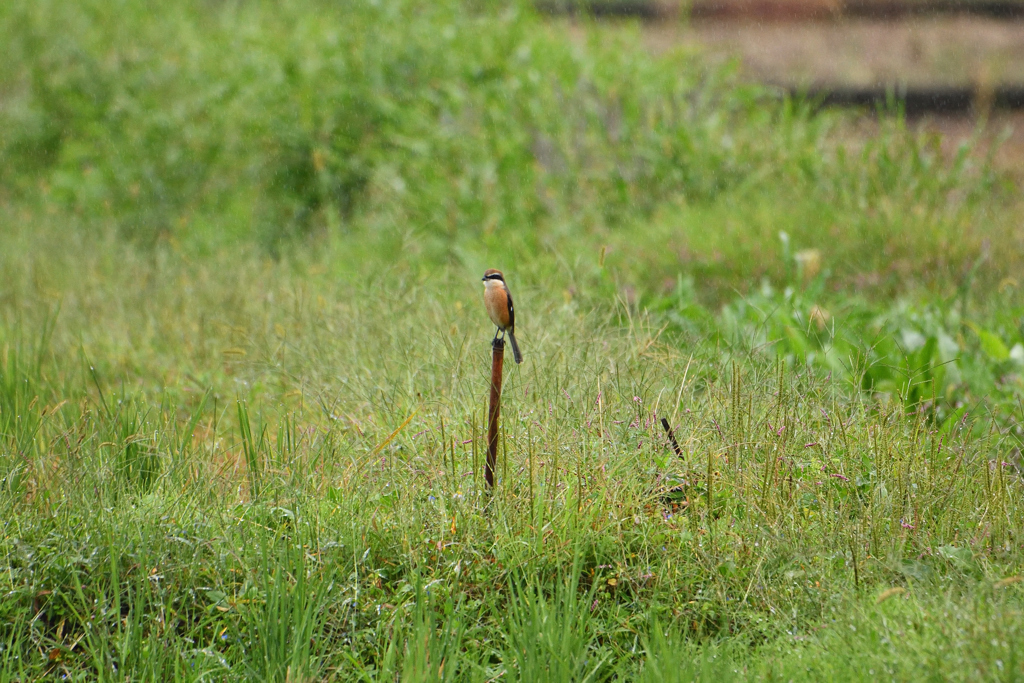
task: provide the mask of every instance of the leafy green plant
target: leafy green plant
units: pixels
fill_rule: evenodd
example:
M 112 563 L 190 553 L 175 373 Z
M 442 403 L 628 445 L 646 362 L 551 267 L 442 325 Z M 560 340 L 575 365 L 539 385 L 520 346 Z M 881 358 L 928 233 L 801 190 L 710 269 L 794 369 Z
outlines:
M 676 330 L 713 335 L 737 352 L 767 353 L 782 358 L 789 367 L 807 366 L 871 395 L 893 398 L 910 411 L 925 410 L 938 425 L 959 420 L 969 411 L 984 411 L 1003 429 L 1016 424 L 1017 399 L 1024 377 L 1024 335 L 1012 323 L 1022 315 L 1018 308 L 979 313 L 985 322 L 968 319 L 949 301 L 914 306 L 904 302 L 881 306 L 862 297 L 827 292 L 824 273 L 808 279 L 794 257 L 790 283 L 780 291 L 764 280 L 759 290 L 725 304 L 715 316 L 697 301 L 692 280 L 680 279 L 673 294 L 653 303 Z

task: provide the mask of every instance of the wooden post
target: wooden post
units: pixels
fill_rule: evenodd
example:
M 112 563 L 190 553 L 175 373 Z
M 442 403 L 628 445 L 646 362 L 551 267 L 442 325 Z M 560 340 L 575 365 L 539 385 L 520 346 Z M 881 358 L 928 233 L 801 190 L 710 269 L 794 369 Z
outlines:
M 493 490 L 497 455 L 500 409 L 501 391 L 503 372 L 504 339 L 495 338 L 492 345 L 492 371 L 488 417 L 487 454 L 485 468 L 485 482 L 488 490 Z

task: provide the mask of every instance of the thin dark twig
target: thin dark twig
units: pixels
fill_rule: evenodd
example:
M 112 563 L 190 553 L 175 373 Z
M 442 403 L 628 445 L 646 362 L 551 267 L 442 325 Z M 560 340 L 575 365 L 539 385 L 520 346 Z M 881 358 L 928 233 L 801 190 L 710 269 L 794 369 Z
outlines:
M 673 431 L 667 419 L 662 417 L 661 422 L 675 453 L 678 457 L 683 458 L 684 456 L 683 452 L 677 441 Z

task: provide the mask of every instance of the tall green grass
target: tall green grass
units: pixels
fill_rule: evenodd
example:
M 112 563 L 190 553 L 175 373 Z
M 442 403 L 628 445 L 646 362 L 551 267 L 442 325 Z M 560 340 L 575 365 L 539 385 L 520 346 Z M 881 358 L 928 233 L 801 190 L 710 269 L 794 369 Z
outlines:
M 718 299 L 738 284 L 782 275 L 761 253 L 774 252 L 779 229 L 804 246 L 822 248 L 838 273 L 858 276 L 889 293 L 917 286 L 940 287 L 989 246 L 999 278 L 1011 270 L 1014 223 L 989 198 L 1000 182 L 964 147 L 949 164 L 933 140 L 917 137 L 898 124 L 864 145 L 846 137 L 843 117 L 813 114 L 808 104 L 779 102 L 769 90 L 742 84 L 730 70 L 710 69 L 687 53 L 652 60 L 632 34 L 595 28 L 587 44 L 572 43 L 558 25 L 544 25 L 524 6 L 386 3 L 180 3 L 165 5 L 124 1 L 117 3 L 6 3 L 0 18 L 5 64 L 0 152 L 5 190 L 81 216 L 86 224 L 114 225 L 141 244 L 164 240 L 203 249 L 252 240 L 279 255 L 297 236 L 345 235 L 357 263 L 361 256 L 411 254 L 429 263 L 572 249 L 580 244 L 612 246 L 611 260 L 643 258 L 651 267 L 629 270 L 632 284 L 655 288 L 681 266 L 701 277 Z
M 819 671 L 833 670 L 831 630 L 881 628 L 866 606 L 887 586 L 910 591 L 889 601 L 919 600 L 929 621 L 951 608 L 963 614 L 962 629 L 1009 644 L 1020 583 L 996 583 L 1020 573 L 1020 483 L 1009 433 L 971 430 L 971 415 L 942 430 L 929 414 L 852 391 L 840 378 L 781 363 L 765 353 L 687 336 L 667 343 L 657 318 L 637 312 L 621 327 L 614 312 L 582 314 L 528 286 L 519 288 L 528 361 L 506 378 L 503 449 L 496 494 L 487 496 L 480 473 L 488 334 L 472 281 L 447 280 L 443 299 L 436 283 L 345 287 L 321 302 L 328 283 L 298 289 L 289 265 L 267 267 L 260 284 L 277 305 L 251 304 L 247 327 L 212 326 L 204 343 L 176 347 L 184 368 L 216 349 L 216 370 L 203 388 L 190 380 L 161 388 L 161 374 L 140 365 L 123 379 L 140 392 L 117 403 L 108 365 L 92 353 L 94 374 L 76 357 L 77 311 L 65 303 L 42 352 L 41 381 L 31 384 L 38 456 L 23 466 L 24 487 L 4 489 L 5 664 L 38 675 L 49 670 L 138 677 L 210 675 L 267 679 L 403 675 L 417 677 L 609 678 L 659 674 L 645 661 L 667 632 L 694 671 L 753 671 L 819 646 Z M 132 328 L 177 310 L 178 293 L 125 307 L 116 288 L 96 317 L 99 325 Z M 221 299 L 234 300 L 253 286 L 243 276 L 254 263 L 221 263 Z M 952 626 L 939 631 L 908 631 L 921 663 Z M 133 442 L 156 464 L 129 477 L 122 466 Z M 657 418 L 670 419 L 685 457 L 670 452 Z M 175 284 L 195 266 L 173 257 L 164 271 Z M 212 302 L 176 318 L 186 327 L 218 309 Z M 862 661 L 884 661 L 869 640 L 854 640 Z M 991 656 L 1007 664 L 1010 650 L 997 646 Z M 964 648 L 963 661 L 982 662 Z
M 592 26 L 592 43 L 572 43 L 519 6 L 287 3 L 14 3 L 0 7 L 3 103 L 0 145 L 0 679 L 445 680 L 909 679 L 919 671 L 959 680 L 1020 678 L 1021 541 L 1019 299 L 1011 280 L 1019 207 L 970 148 L 950 160 L 898 120 L 877 139 L 850 139 L 848 119 L 784 101 L 684 55 L 653 61 L 629 38 Z M 481 473 L 490 327 L 479 309 L 479 273 L 495 264 L 508 272 L 527 361 L 506 374 L 498 487 L 488 494 Z M 661 417 L 673 425 L 682 457 L 666 444 Z

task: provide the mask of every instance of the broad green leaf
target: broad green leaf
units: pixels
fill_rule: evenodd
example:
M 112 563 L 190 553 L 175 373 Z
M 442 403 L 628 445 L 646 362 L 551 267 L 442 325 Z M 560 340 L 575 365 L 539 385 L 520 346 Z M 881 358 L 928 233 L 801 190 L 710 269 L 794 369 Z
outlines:
M 978 336 L 983 350 L 992 359 L 998 362 L 1002 362 L 1008 360 L 1010 356 L 1010 351 L 999 336 L 972 323 L 968 323 Z
M 938 547 L 938 553 L 947 560 L 962 570 L 972 571 L 976 568 L 973 554 L 970 549 L 961 547 L 960 548 L 949 545 Z

